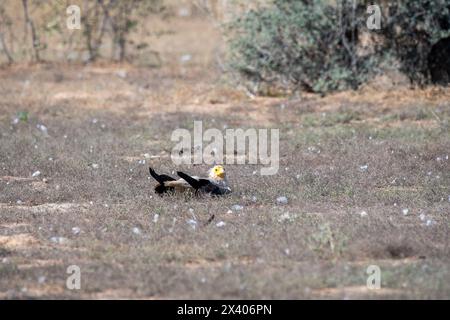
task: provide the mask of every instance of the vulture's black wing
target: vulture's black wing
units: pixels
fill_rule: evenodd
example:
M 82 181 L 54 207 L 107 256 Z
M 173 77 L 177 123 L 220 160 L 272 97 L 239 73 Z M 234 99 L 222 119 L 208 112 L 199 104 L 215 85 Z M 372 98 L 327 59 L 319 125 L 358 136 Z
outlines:
M 183 179 L 196 190 L 197 190 L 211 183 L 210 182 L 210 181 L 206 179 L 196 179 L 182 172 L 177 172 L 178 176 L 179 176 Z

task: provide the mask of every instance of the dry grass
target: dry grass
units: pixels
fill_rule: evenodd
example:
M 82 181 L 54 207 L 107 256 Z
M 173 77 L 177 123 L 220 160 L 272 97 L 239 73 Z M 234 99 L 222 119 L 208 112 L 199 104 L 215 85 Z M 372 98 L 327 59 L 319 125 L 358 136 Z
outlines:
M 214 57 L 208 48 L 187 65 L 167 62 L 161 69 L 141 68 L 128 65 L 65 66 L 55 65 L 21 66 L 0 70 L 0 298 L 134 298 L 155 299 L 178 298 L 450 298 L 449 238 L 450 178 L 449 89 L 410 90 L 406 88 L 372 92 L 368 89 L 353 93 L 341 93 L 324 98 L 309 96 L 300 99 L 264 98 L 251 99 L 226 85 L 210 68 Z M 280 153 L 281 167 L 277 176 L 265 177 L 252 174 L 259 166 L 227 165 L 228 176 L 235 191 L 229 198 L 199 200 L 181 197 L 159 197 L 153 194 L 153 181 L 148 179 L 148 165 L 169 173 L 176 169 L 169 159 L 171 132 L 177 128 L 191 128 L 194 120 L 203 120 L 205 127 L 272 127 L 281 129 Z M 82 290 L 66 290 L 66 268 L 74 263 L 82 268 Z M 374 292 L 366 288 L 366 268 L 374 263 L 382 269 L 382 289 Z M 29 121 L 10 124 L 19 111 L 29 111 Z M 181 167 L 192 173 L 204 173 L 207 165 Z M 277 205 L 277 196 L 287 196 L 288 205 Z M 234 204 L 242 205 L 244 210 L 228 212 Z M 35 127 L 43 123 L 48 129 L 47 135 Z M 195 229 L 187 222 L 189 218 L 198 221 Z M 186 53 L 197 44 L 186 42 Z M 172 56 L 177 57 L 181 51 L 173 48 Z M 220 221 L 226 222 L 222 228 L 215 225 Z M 41 176 L 30 177 L 38 169 Z M 55 237 L 64 237 L 56 244 Z

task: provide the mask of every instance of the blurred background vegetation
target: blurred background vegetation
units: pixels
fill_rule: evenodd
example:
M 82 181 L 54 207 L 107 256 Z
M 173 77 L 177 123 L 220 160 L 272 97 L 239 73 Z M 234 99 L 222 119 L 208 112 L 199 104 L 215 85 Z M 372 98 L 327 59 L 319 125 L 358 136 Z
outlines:
M 249 12 L 237 19 L 231 26 L 233 36 L 231 40 L 232 66 L 253 85 L 253 90 L 258 91 L 267 86 L 293 90 L 300 88 L 309 91 L 325 93 L 331 91 L 358 87 L 373 77 L 390 69 L 399 71 L 407 76 L 411 83 L 422 85 L 432 82 L 448 83 L 450 47 L 450 2 L 446 0 L 392 1 L 379 1 L 382 17 L 380 30 L 369 30 L 366 23 L 369 16 L 366 9 L 374 1 L 356 1 L 348 0 L 334 1 L 312 0 L 275 0 L 272 6 Z
M 126 62 L 149 67 L 160 67 L 162 62 L 160 54 L 147 39 L 153 31 L 152 22 L 169 19 L 173 15 L 203 15 L 221 30 L 226 49 L 221 51 L 218 61 L 221 70 L 232 76 L 253 94 L 281 94 L 304 91 L 324 94 L 336 90 L 355 89 L 381 75 L 393 72 L 402 74 L 411 84 L 421 86 L 431 83 L 448 84 L 450 77 L 450 6 L 449 0 L 378 1 L 382 15 L 380 30 L 368 30 L 367 25 L 367 8 L 373 1 L 339 0 L 263 0 L 253 1 L 231 0 L 200 0 L 182 1 L 186 9 L 180 9 L 180 1 L 166 0 L 50 0 L 8 0 L 0 2 L 0 65 L 9 65 L 22 62 L 47 62 L 51 61 L 85 63 L 104 61 Z M 81 30 L 69 30 L 66 25 L 67 16 L 66 7 L 74 4 L 81 7 Z

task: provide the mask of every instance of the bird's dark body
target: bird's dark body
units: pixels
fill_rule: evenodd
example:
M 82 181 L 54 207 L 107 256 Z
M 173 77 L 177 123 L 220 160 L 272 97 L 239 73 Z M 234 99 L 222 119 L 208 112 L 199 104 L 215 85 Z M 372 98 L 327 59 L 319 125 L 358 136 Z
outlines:
M 213 195 L 223 195 L 227 194 L 231 192 L 229 188 L 226 188 L 207 179 L 196 179 L 182 172 L 177 172 L 177 174 L 191 185 L 196 191 L 206 193 Z
M 149 168 L 150 174 L 159 184 L 155 188 L 155 192 L 161 195 L 167 193 L 173 192 L 179 187 L 183 186 L 184 189 L 191 188 L 195 194 L 204 194 L 217 195 L 217 196 L 231 193 L 231 189 L 226 186 L 214 181 L 207 179 L 192 177 L 182 172 L 177 172 L 178 176 L 183 179 L 177 180 L 172 177 L 163 174 L 159 175 L 151 168 Z

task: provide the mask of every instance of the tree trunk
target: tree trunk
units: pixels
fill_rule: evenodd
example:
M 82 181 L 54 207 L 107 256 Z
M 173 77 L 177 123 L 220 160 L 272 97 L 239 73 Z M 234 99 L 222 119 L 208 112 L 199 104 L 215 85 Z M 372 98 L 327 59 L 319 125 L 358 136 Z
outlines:
M 28 10 L 28 0 L 22 0 L 23 7 L 25 19 L 25 22 L 31 30 L 32 44 L 34 55 L 35 61 L 39 62 L 41 61 L 39 53 L 39 49 L 40 45 L 36 30 L 33 22 L 30 18 Z
M 6 56 L 9 64 L 12 64 L 14 61 L 7 47 L 6 43 L 4 39 L 3 33 L 0 33 L 0 44 L 2 48 L 2 49 Z

